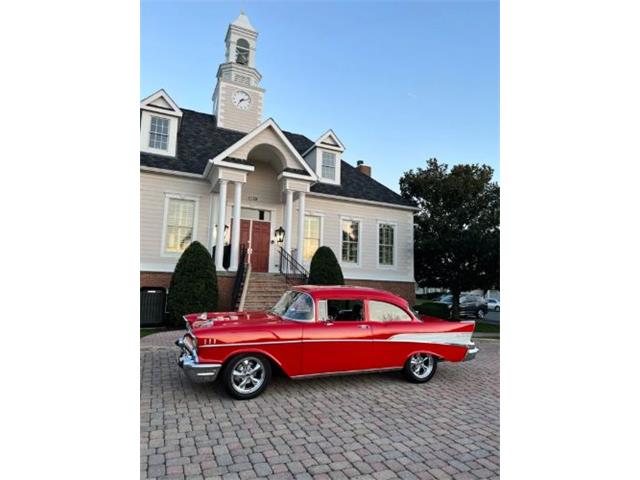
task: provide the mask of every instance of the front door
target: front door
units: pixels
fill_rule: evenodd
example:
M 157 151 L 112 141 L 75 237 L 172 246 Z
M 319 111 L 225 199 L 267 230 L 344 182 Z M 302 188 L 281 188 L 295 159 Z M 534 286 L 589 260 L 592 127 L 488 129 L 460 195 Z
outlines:
M 255 220 L 251 220 L 252 224 L 251 229 L 251 246 L 252 250 L 251 259 L 252 271 L 259 272 L 268 272 L 269 268 L 270 227 L 270 222 Z
M 240 224 L 240 245 L 244 245 L 248 248 L 251 247 L 252 251 L 250 260 L 253 272 L 268 272 L 269 266 L 270 232 L 270 222 L 255 220 L 241 219 Z

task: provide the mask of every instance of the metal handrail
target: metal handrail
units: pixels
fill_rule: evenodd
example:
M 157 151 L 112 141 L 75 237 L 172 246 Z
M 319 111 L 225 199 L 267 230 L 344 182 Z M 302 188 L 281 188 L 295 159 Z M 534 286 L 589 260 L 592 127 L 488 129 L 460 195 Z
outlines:
M 293 280 L 301 280 L 303 284 L 308 280 L 309 273 L 304 266 L 300 264 L 297 260 L 282 247 L 279 247 L 280 258 L 279 267 L 279 271 L 285 278 L 288 284 Z
M 247 248 L 245 244 L 241 244 L 240 247 L 238 267 L 235 278 L 232 293 L 232 307 L 235 309 L 238 304 L 239 299 L 242 292 L 242 285 L 245 277 L 246 267 Z

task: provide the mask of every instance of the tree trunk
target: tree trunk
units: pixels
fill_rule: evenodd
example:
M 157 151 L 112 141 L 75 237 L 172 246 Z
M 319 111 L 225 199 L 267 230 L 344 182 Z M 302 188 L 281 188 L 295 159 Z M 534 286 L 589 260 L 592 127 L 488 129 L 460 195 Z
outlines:
M 460 296 L 460 291 L 458 290 L 452 290 L 452 305 L 451 318 L 454 320 L 459 320 L 460 318 L 460 310 L 459 306 Z

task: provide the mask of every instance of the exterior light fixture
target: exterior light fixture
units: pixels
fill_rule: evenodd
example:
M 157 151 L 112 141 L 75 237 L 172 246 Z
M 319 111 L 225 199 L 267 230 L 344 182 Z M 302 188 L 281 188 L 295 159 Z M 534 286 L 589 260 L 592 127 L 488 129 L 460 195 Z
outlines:
M 285 231 L 281 225 L 275 232 L 275 236 L 277 243 L 281 244 L 283 242 L 285 234 Z

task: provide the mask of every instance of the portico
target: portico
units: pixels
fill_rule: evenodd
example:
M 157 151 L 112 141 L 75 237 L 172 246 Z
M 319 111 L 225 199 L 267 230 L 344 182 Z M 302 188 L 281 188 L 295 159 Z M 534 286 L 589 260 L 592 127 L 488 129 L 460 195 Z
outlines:
M 304 220 L 305 215 L 306 195 L 316 180 L 315 173 L 307 167 L 297 151 L 293 148 L 273 120 L 269 119 L 240 141 L 210 161 L 206 175 L 211 184 L 211 192 L 215 196 L 211 245 L 215 247 L 215 265 L 218 270 L 226 270 L 223 265 L 225 246 L 230 245 L 230 250 L 228 271 L 238 271 L 241 245 L 245 244 L 251 264 L 260 271 L 277 271 L 276 261 L 280 247 L 302 264 Z M 283 244 L 279 246 L 275 240 L 275 230 L 280 227 L 285 231 Z

